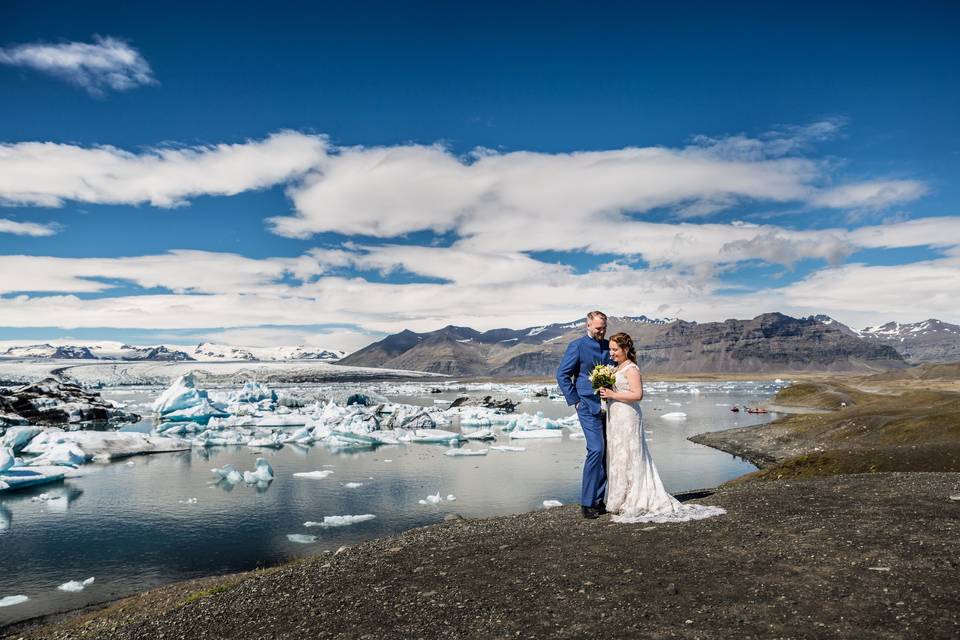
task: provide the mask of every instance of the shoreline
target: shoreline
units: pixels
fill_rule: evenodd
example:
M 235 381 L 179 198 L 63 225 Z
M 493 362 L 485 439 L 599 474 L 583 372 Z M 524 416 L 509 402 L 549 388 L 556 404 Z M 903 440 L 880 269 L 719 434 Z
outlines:
M 485 519 L 455 519 L 360 543 L 336 553 L 306 558 L 269 568 L 172 584 L 81 611 L 70 611 L 1 628 L 0 637 L 50 640 L 95 638 L 109 640 L 149 637 L 261 638 L 340 637 L 549 637 L 568 638 L 676 635 L 680 637 L 850 637 L 885 634 L 914 637 L 950 636 L 960 629 L 960 591 L 944 586 L 957 583 L 960 567 L 953 555 L 960 502 L 949 500 L 960 484 L 959 473 L 883 473 L 725 486 L 698 501 L 725 507 L 725 516 L 678 524 L 618 525 L 608 519 L 583 520 L 574 506 Z

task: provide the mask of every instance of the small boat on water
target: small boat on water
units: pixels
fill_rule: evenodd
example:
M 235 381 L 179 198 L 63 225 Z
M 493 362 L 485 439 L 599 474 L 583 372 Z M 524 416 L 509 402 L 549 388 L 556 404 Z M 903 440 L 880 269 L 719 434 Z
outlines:
M 737 406 L 735 405 L 729 409 L 733 412 L 740 412 L 740 408 Z

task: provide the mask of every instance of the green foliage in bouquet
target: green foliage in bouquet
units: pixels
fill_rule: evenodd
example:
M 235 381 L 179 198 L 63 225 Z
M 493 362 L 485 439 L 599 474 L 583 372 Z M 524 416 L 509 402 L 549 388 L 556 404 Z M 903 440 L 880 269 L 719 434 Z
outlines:
M 597 364 L 588 376 L 594 391 L 603 388 L 613 389 L 615 382 L 615 372 L 614 368 L 608 365 L 603 365 Z

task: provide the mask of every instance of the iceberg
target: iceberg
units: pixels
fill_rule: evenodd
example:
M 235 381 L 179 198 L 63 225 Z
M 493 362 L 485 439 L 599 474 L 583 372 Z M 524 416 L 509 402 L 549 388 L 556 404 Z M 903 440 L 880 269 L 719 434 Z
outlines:
M 243 475 L 243 481 L 249 484 L 254 484 L 260 482 L 268 483 L 274 479 L 274 475 L 273 470 L 268 461 L 263 458 L 257 458 L 256 463 L 256 467 L 254 471 L 245 471 Z
M 184 440 L 168 437 L 154 436 L 138 432 L 86 431 L 65 432 L 51 429 L 33 438 L 29 444 L 23 449 L 24 453 L 47 455 L 53 447 L 63 444 L 73 444 L 84 454 L 85 459 L 111 460 L 135 455 L 190 450 L 190 443 Z M 30 464 L 39 464 L 33 459 Z
M 451 449 L 445 452 L 446 456 L 454 457 L 469 456 L 485 456 L 487 453 L 487 449 Z
M 511 431 L 509 437 L 512 439 L 532 439 L 555 438 L 562 438 L 563 432 L 558 429 L 550 429 L 518 430 Z
M 42 467 L 14 467 L 0 474 L 0 490 L 11 490 L 46 484 L 62 480 L 67 472 L 72 471 L 72 467 L 54 466 L 44 466 Z
M 409 442 L 426 443 L 454 443 L 459 442 L 465 439 L 461 434 L 449 431 L 434 429 L 415 429 L 409 436 Z
M 317 536 L 312 535 L 298 534 L 288 534 L 287 537 L 290 541 L 297 543 L 303 544 L 307 544 L 316 542 Z
M 227 464 L 222 468 L 217 468 L 210 470 L 222 480 L 224 480 L 231 484 L 236 484 L 243 480 L 243 476 L 231 464 Z
M 687 414 L 683 412 L 671 412 L 659 416 L 663 419 L 668 420 L 681 421 L 687 419 Z
M 82 581 L 69 581 L 60 585 L 57 590 L 71 592 L 79 592 L 84 590 L 84 589 L 95 581 L 95 577 L 91 577 Z
M 346 488 L 358 488 L 364 485 L 362 484 L 364 483 L 356 482 L 348 482 L 343 485 Z
M 12 449 L 6 447 L 4 448 L 0 448 L 0 473 L 1 473 L 13 467 L 17 462 Z
M 491 445 L 489 448 L 496 451 L 513 452 L 520 452 L 527 451 L 525 447 L 514 446 L 504 445 Z
M 304 527 L 322 527 L 326 528 L 335 527 L 348 526 L 357 523 L 371 520 L 377 517 L 373 514 L 363 514 L 360 515 L 326 516 L 322 522 L 318 522 L 308 521 L 304 523 Z
M 8 429 L 0 441 L 0 447 L 9 447 L 15 454 L 20 452 L 35 436 L 43 432 L 43 428 L 32 426 L 16 426 Z
M 491 440 L 495 440 L 496 436 L 491 429 L 488 428 L 484 429 L 479 429 L 468 432 L 462 432 L 463 437 L 469 440 L 478 440 L 482 441 Z
M 207 397 L 206 392 L 198 390 L 192 373 L 187 373 L 174 381 L 154 402 L 151 407 L 154 412 L 163 415 L 197 406 Z
M 545 509 L 554 508 L 563 506 L 561 502 L 556 500 L 544 500 L 542 504 Z
M 29 600 L 28 596 L 20 595 L 16 595 L 12 596 L 7 596 L 0 599 L 0 607 L 4 607 L 11 606 L 25 602 Z
M 331 470 L 316 470 L 318 471 L 304 472 L 297 472 L 293 473 L 293 476 L 314 479 L 323 479 L 327 477 L 334 472 Z

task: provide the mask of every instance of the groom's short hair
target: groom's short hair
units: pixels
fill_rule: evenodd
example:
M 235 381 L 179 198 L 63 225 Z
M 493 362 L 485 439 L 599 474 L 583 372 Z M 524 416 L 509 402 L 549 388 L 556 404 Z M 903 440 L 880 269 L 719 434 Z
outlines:
M 589 312 L 586 317 L 587 321 L 590 321 L 598 317 L 603 319 L 605 322 L 607 319 L 607 315 L 601 311 L 597 310 Z

